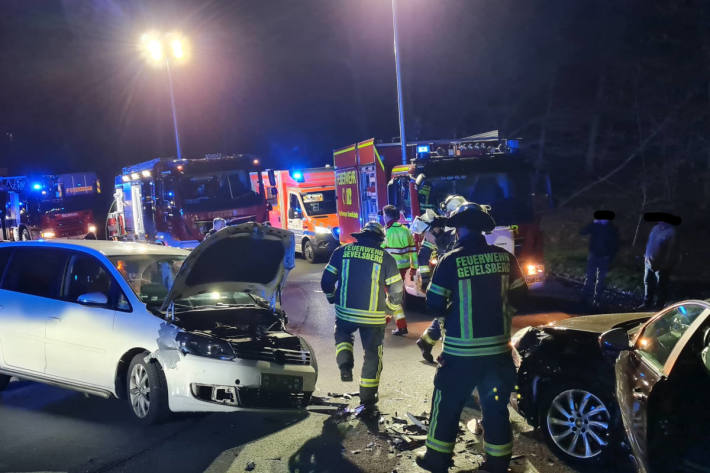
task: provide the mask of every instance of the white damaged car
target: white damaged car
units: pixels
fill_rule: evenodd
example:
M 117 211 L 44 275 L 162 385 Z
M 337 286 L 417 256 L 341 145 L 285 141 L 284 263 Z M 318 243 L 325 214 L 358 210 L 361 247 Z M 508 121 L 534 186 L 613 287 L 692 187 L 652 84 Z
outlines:
M 162 420 L 171 412 L 230 411 L 245 409 L 289 409 L 306 407 L 315 386 L 318 371 L 314 352 L 304 339 L 286 332 L 286 314 L 279 308 L 280 292 L 290 269 L 294 268 L 294 238 L 291 232 L 248 222 L 220 230 L 191 252 L 157 245 L 90 240 L 53 240 L 49 242 L 20 242 L 0 245 L 0 390 L 6 388 L 11 376 L 51 384 L 105 397 L 127 399 L 135 417 L 146 424 Z

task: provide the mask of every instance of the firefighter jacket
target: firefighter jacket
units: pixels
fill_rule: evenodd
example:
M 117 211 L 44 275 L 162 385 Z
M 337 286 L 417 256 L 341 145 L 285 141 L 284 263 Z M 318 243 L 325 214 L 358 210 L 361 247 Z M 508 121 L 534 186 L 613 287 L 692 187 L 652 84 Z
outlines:
M 383 246 L 394 258 L 399 269 L 406 269 L 415 267 L 416 257 L 416 247 L 411 233 L 409 229 L 398 222 L 393 222 L 387 227 L 385 240 Z
M 443 231 L 435 236 L 436 244 L 423 240 L 417 256 L 418 271 L 422 278 L 422 282 L 424 289 L 428 283 L 431 271 L 429 264 L 432 259 L 442 256 L 452 248 L 456 237 L 454 232 L 447 231 Z
M 342 246 L 335 250 L 322 275 L 321 286 L 329 302 L 335 304 L 336 317 L 349 322 L 365 325 L 386 325 L 386 315 L 402 311 L 403 282 L 394 258 L 380 247 L 379 241 L 363 238 L 357 242 Z
M 511 321 L 514 310 L 510 303 L 518 303 L 525 293 L 527 288 L 515 256 L 500 247 L 488 245 L 482 235 L 472 235 L 458 241 L 453 250 L 446 254 L 435 268 L 426 298 L 428 308 L 444 318 L 445 333 L 443 345 L 443 353 L 459 357 L 474 357 L 499 354 L 510 351 Z

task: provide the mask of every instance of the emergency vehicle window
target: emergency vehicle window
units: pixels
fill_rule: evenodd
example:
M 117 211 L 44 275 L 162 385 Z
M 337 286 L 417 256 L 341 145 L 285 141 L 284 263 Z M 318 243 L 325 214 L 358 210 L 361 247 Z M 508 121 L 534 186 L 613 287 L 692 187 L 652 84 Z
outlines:
M 409 185 L 410 177 L 399 177 L 394 179 L 390 185 L 388 185 L 388 193 L 389 203 L 409 217 L 411 216 L 411 202 Z
M 643 355 L 661 369 L 670 355 L 674 347 L 692 323 L 704 310 L 702 306 L 691 304 L 686 304 L 670 310 L 661 317 L 650 323 L 644 328 L 643 332 L 636 342 L 636 349 Z
M 17 248 L 7 269 L 5 278 L 3 282 L 3 289 L 50 298 L 59 298 L 62 280 L 69 255 L 65 252 L 55 249 Z
M 297 195 L 295 194 L 289 194 L 289 204 L 288 217 L 292 219 L 296 218 L 300 218 L 304 215 Z
M 106 295 L 108 299 L 108 306 L 111 307 L 115 306 L 114 302 L 118 299 L 114 289 L 116 285 L 111 276 L 100 262 L 93 257 L 86 255 L 76 255 L 71 258 L 65 280 L 63 292 L 63 299 L 72 302 L 76 302 L 79 297 L 84 294 L 96 292 Z
M 304 193 L 301 195 L 306 212 L 306 215 L 313 216 L 332 214 L 336 213 L 336 195 L 334 190 L 327 190 L 323 191 Z

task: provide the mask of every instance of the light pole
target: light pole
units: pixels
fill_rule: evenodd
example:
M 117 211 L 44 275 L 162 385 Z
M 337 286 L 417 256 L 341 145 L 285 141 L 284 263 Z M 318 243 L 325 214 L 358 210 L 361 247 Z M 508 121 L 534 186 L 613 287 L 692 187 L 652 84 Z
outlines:
M 398 102 L 399 124 L 402 160 L 402 164 L 407 164 L 406 149 L 406 140 L 405 131 L 404 112 L 402 92 L 402 87 L 399 44 L 398 38 L 397 15 L 397 11 L 396 0 L 392 0 L 392 10 L 394 39 L 394 51 L 396 70 L 396 77 Z
M 167 73 L 173 122 L 176 146 L 177 159 L 182 159 L 182 155 L 179 134 L 178 121 L 176 109 L 171 66 L 171 59 L 176 63 L 182 63 L 186 61 L 188 57 L 188 44 L 186 39 L 182 36 L 176 33 L 162 34 L 153 32 L 149 32 L 141 36 L 140 47 L 141 52 L 145 59 L 151 64 L 155 66 L 160 66 L 164 64 Z

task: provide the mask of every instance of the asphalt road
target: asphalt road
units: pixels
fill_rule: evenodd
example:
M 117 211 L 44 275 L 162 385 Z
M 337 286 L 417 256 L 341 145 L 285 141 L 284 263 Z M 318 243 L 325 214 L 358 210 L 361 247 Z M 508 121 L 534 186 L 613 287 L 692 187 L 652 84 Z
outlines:
M 14 382 L 0 396 L 0 471 L 153 472 L 244 471 L 249 462 L 255 463 L 254 471 L 284 472 L 331 471 L 417 471 L 412 461 L 413 451 L 398 455 L 385 451 L 360 455 L 356 447 L 361 443 L 371 444 L 375 434 L 361 429 L 356 422 L 333 423 L 327 414 L 314 412 L 278 413 L 240 413 L 179 416 L 161 425 L 142 427 L 133 422 L 126 403 L 116 400 L 104 400 L 49 386 L 21 381 Z M 357 384 L 340 382 L 334 359 L 333 332 L 334 313 L 318 287 L 323 264 L 311 265 L 300 260 L 291 275 L 282 301 L 289 316 L 289 328 L 309 339 L 317 354 L 320 372 L 316 395 L 357 391 Z M 386 414 L 421 413 L 429 408 L 434 368 L 422 362 L 414 342 L 431 321 L 424 313 L 409 311 L 408 316 L 410 335 L 404 338 L 386 336 L 380 408 Z M 574 471 L 561 464 L 547 449 L 521 418 L 514 416 L 516 439 L 515 453 L 523 456 L 515 463 L 514 470 L 549 472 Z M 537 295 L 529 314 L 515 317 L 515 327 L 538 324 L 570 316 L 565 311 L 575 310 L 574 294 L 562 287 L 552 286 Z M 456 463 L 460 469 L 471 468 L 462 453 Z M 355 360 L 362 360 L 362 354 L 356 341 Z M 467 408 L 465 416 L 476 416 L 476 411 Z

